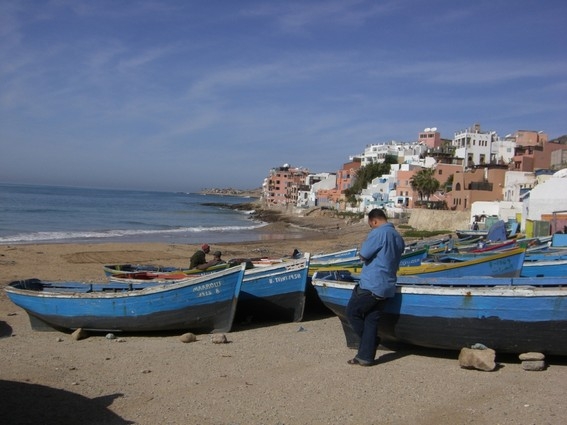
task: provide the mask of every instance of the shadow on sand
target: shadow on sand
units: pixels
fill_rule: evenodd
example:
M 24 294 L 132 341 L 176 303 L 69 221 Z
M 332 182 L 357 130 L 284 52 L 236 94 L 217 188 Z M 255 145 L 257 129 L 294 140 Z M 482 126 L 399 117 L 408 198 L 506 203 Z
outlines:
M 13 331 L 11 327 L 6 322 L 2 321 L 0 321 L 0 338 L 8 337 L 11 336 Z
M 0 380 L 0 416 L 2 424 L 6 425 L 25 424 L 61 425 L 92 424 L 122 425 L 135 423 L 123 419 L 107 408 L 117 398 L 123 394 L 113 394 L 92 399 L 67 391 L 40 385 L 12 381 Z

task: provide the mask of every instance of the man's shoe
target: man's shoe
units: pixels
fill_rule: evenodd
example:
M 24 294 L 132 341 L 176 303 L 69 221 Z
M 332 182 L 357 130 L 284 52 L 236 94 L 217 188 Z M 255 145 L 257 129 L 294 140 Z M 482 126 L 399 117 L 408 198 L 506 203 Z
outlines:
M 347 361 L 348 364 L 351 365 L 370 366 L 374 365 L 375 363 L 374 361 L 370 362 L 368 361 L 362 360 L 356 357 L 354 357 L 354 358 Z

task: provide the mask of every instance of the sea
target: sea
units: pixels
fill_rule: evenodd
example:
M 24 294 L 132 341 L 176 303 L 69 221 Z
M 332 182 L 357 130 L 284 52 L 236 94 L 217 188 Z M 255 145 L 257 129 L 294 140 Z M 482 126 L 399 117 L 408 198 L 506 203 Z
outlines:
M 205 243 L 238 242 L 261 240 L 262 234 L 256 230 L 266 224 L 252 219 L 250 211 L 231 210 L 230 205 L 252 202 L 252 198 L 192 193 L 121 190 L 14 184 L 0 184 L 0 244 L 64 243 L 149 242 L 198 244 Z

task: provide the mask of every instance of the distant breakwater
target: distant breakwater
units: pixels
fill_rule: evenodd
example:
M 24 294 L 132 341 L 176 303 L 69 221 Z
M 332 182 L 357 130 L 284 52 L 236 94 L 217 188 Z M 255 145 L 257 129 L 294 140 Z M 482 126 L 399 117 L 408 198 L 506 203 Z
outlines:
M 205 189 L 202 189 L 199 193 L 203 195 L 232 196 L 241 197 L 260 198 L 262 194 L 262 190 L 261 188 L 245 190 L 230 188 L 209 188 Z

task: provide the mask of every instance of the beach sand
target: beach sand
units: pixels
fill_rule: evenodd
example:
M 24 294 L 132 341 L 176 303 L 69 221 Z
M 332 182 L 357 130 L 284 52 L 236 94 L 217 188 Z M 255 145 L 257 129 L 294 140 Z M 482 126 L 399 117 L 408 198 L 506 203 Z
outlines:
M 103 334 L 76 341 L 65 333 L 32 331 L 26 313 L 10 302 L 2 289 L 0 296 L 0 419 L 3 424 L 273 424 L 561 424 L 567 415 L 564 391 L 567 385 L 567 364 L 564 359 L 551 358 L 547 369 L 540 372 L 525 372 L 516 356 L 497 355 L 498 369 L 492 372 L 460 369 L 456 352 L 404 347 L 395 351 L 385 347 L 380 347 L 378 365 L 368 368 L 346 364 L 355 353 L 346 347 L 339 320 L 327 311 L 307 311 L 302 323 L 236 323 L 225 344 L 212 344 L 209 335 L 199 335 L 196 342 L 185 344 L 179 341 L 178 334 L 126 335 L 110 341 Z M 13 280 L 35 277 L 47 280 L 103 281 L 102 264 L 134 262 L 186 266 L 197 245 L 147 244 L 57 244 L 0 246 L 0 287 Z M 358 246 L 368 231 L 366 224 L 318 220 L 311 231 L 288 224 L 274 223 L 262 229 L 264 240 L 259 242 L 211 245 L 213 250 L 221 249 L 224 258 L 289 255 L 295 247 L 305 252 L 326 252 Z

